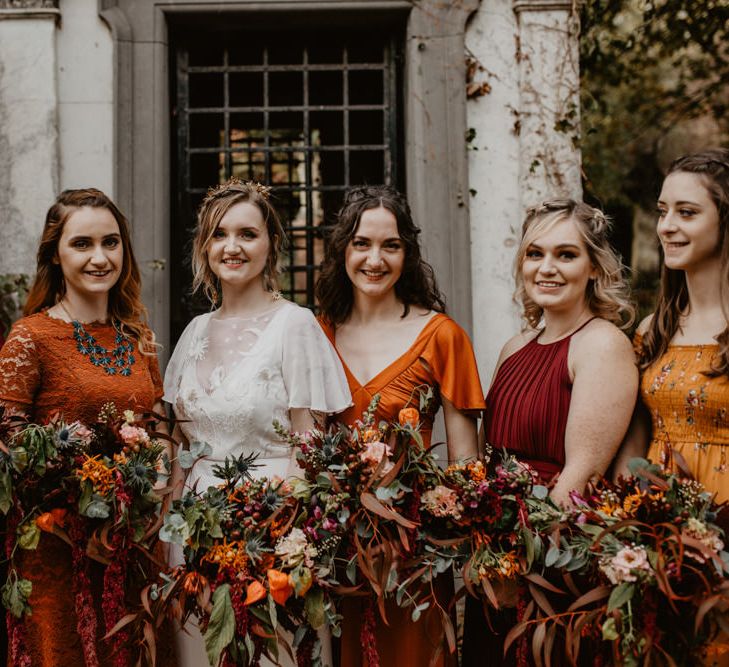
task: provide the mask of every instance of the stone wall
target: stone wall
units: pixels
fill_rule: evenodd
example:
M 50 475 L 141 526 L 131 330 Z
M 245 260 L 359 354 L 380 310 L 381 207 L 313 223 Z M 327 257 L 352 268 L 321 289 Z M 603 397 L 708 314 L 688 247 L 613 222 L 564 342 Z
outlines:
M 34 272 L 36 248 L 46 211 L 58 191 L 58 117 L 56 45 L 56 28 L 57 10 L 48 2 L 6 2 L 0 3 L 0 157 L 0 226 L 3 241 L 0 245 L 0 274 Z

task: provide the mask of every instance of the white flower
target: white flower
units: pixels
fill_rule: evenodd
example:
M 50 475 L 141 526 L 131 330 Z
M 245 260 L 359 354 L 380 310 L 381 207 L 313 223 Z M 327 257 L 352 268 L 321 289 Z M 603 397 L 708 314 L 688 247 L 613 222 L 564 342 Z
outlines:
M 608 557 L 601 559 L 600 568 L 610 581 L 615 585 L 625 582 L 632 582 L 637 581 L 638 575 L 642 572 L 648 573 L 652 576 L 652 571 L 645 548 L 641 546 L 629 547 L 626 546 L 619 550 L 612 558 Z
M 317 548 L 309 543 L 305 534 L 300 528 L 296 527 L 291 529 L 288 534 L 279 538 L 275 548 L 275 555 L 281 558 L 284 567 L 295 567 L 303 560 L 311 561 L 317 554 Z
M 202 360 L 205 356 L 208 347 L 209 341 L 208 337 L 194 337 L 190 345 L 189 353 L 192 358 L 196 360 Z

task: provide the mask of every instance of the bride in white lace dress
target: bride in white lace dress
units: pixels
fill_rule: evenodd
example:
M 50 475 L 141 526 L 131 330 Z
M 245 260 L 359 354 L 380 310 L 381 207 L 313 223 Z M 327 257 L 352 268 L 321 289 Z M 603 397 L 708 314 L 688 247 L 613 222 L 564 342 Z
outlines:
M 201 490 L 219 482 L 212 474 L 212 467 L 229 456 L 256 453 L 259 466 L 253 473 L 259 476 L 287 476 L 297 471 L 292 451 L 277 436 L 271 423 L 276 420 L 291 430 L 303 432 L 315 426 L 313 413 L 335 414 L 352 404 L 346 377 L 336 354 L 310 311 L 279 297 L 275 281 L 278 256 L 284 234 L 276 212 L 268 200 L 268 190 L 258 184 L 233 180 L 210 191 L 201 206 L 193 249 L 194 289 L 203 289 L 214 304 L 222 297 L 218 310 L 194 318 L 183 333 L 168 364 L 164 385 L 164 399 L 172 405 L 184 440 L 209 442 L 213 454 L 195 463 L 184 484 Z M 204 643 L 196 627 L 178 635 L 179 664 L 183 667 L 199 667 L 207 664 Z M 281 650 L 279 665 L 293 665 L 285 650 Z M 328 646 L 322 651 L 328 658 Z

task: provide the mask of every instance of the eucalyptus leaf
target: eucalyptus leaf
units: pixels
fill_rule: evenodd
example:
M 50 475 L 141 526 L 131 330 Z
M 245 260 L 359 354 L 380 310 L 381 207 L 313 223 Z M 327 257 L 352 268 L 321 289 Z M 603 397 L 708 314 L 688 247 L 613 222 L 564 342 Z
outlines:
M 190 531 L 188 523 L 183 515 L 176 513 L 167 513 L 164 518 L 164 522 L 159 532 L 159 537 L 162 541 L 181 545 L 185 544 L 190 535 Z
M 613 589 L 610 595 L 607 606 L 607 614 L 611 613 L 613 610 L 618 609 L 632 599 L 635 591 L 635 586 L 630 583 L 622 583 Z
M 549 491 L 547 487 L 542 485 L 534 485 L 532 488 L 532 495 L 536 498 L 540 500 L 544 500 L 548 497 Z
M 104 519 L 110 517 L 110 508 L 108 504 L 100 499 L 96 498 L 87 505 L 83 514 L 84 515 L 90 518 Z
M 602 634 L 603 640 L 608 641 L 613 641 L 619 638 L 616 626 L 615 618 L 611 616 L 603 623 L 602 628 Z
M 18 533 L 17 544 L 23 549 L 30 550 L 34 550 L 37 548 L 40 538 L 41 531 L 40 530 L 34 521 L 27 523 L 18 528 Z
M 28 580 L 19 578 L 15 569 L 12 569 L 9 573 L 5 583 L 0 591 L 4 607 L 17 618 L 21 618 L 25 614 L 32 615 L 32 609 L 28 601 L 32 591 L 32 582 Z
M 316 630 L 324 626 L 326 622 L 326 615 L 324 607 L 324 594 L 322 589 L 317 587 L 310 590 L 305 599 L 305 611 L 307 619 L 312 628 Z
M 13 492 L 12 477 L 8 469 L 4 468 L 0 475 L 0 510 L 3 514 L 7 514 L 13 503 Z
M 181 450 L 178 454 L 178 460 L 181 468 L 185 470 L 191 468 L 194 464 L 196 460 L 192 453 L 188 450 Z
M 212 597 L 213 605 L 208 626 L 204 634 L 205 647 L 210 665 L 218 665 L 222 653 L 234 638 L 235 630 L 235 618 L 230 595 L 230 588 L 228 584 L 223 584 L 217 587 Z
M 552 545 L 547 552 L 545 559 L 545 567 L 552 567 L 556 563 L 560 556 L 560 551 L 558 546 Z
M 190 443 L 190 447 L 189 451 L 192 456 L 196 459 L 212 455 L 213 450 L 211 445 L 206 442 L 202 441 L 194 441 Z

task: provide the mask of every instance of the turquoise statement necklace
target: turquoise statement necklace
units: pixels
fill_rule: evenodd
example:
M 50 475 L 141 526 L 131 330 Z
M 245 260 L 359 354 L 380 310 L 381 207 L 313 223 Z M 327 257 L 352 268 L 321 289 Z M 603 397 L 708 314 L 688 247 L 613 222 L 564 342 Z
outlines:
M 113 325 L 116 332 L 115 341 L 116 346 L 111 352 L 105 347 L 99 344 L 95 338 L 85 330 L 82 323 L 71 316 L 62 301 L 59 303 L 71 321 L 74 328 L 74 337 L 77 349 L 82 355 L 87 357 L 94 366 L 100 367 L 109 375 L 131 376 L 131 366 L 136 362 L 133 353 L 134 348 L 130 339 L 121 332 L 120 323 L 114 319 Z

